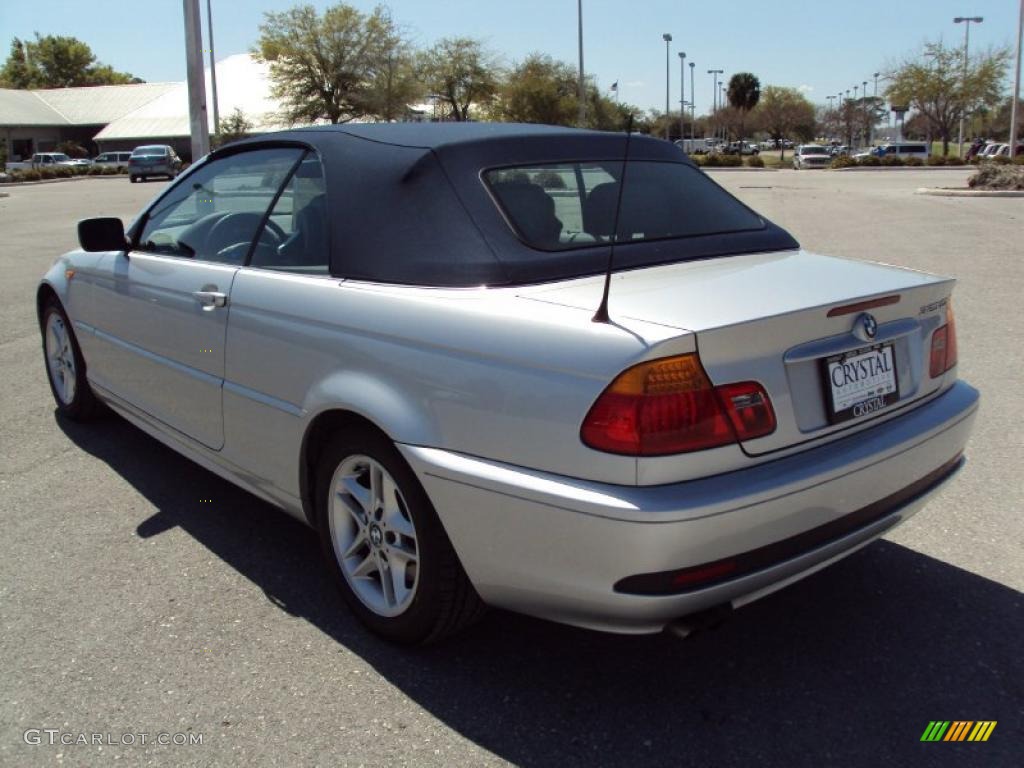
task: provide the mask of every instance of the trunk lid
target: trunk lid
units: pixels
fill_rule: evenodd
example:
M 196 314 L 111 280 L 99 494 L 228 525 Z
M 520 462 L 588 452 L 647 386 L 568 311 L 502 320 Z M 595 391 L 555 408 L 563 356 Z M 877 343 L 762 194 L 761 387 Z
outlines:
M 728 257 L 640 269 L 613 275 L 609 304 L 611 319 L 635 319 L 694 332 L 701 361 L 714 385 L 753 380 L 765 386 L 776 414 L 777 428 L 772 434 L 741 444 L 747 454 L 756 456 L 793 447 L 804 442 L 853 429 L 889 415 L 939 390 L 944 377 L 930 378 L 928 365 L 932 333 L 945 322 L 945 308 L 954 280 L 882 264 L 822 256 L 804 250 Z M 896 369 L 891 377 L 882 373 L 886 390 L 897 387 L 869 410 L 860 406 L 860 393 L 850 398 L 848 382 L 845 391 L 830 392 L 828 360 L 855 365 L 858 353 L 873 351 L 864 362 Z M 556 285 L 536 286 L 520 290 L 522 297 L 594 311 L 599 301 L 604 277 L 592 277 Z M 876 333 L 868 335 L 864 315 L 869 313 Z M 837 416 L 829 412 L 833 405 L 846 406 Z M 883 298 L 879 306 L 855 306 Z M 877 390 L 864 389 L 865 400 Z M 853 413 L 851 401 L 860 409 Z

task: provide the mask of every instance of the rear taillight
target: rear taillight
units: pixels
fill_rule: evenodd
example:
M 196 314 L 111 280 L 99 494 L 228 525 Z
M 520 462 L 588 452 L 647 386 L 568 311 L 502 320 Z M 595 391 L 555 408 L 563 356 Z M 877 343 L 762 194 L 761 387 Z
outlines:
M 936 378 L 946 372 L 957 364 L 957 346 L 955 320 L 951 302 L 947 304 L 946 317 L 946 324 L 940 327 L 933 333 L 931 346 L 929 371 L 932 378 Z
M 641 456 L 667 455 L 702 450 L 766 435 L 774 431 L 776 423 L 770 400 L 763 387 L 755 382 L 744 382 L 713 387 L 695 353 L 646 362 L 628 369 L 618 376 L 591 407 L 581 429 L 581 439 L 590 447 L 607 452 Z

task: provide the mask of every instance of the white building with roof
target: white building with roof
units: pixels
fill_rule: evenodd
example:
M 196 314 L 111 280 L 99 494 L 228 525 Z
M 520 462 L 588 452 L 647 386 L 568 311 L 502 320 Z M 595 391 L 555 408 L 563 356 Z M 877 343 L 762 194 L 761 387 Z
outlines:
M 126 115 L 176 87 L 176 83 L 143 83 L 137 84 L 68 88 L 25 90 L 0 89 L 0 138 L 4 141 L 9 159 L 27 158 L 35 152 L 53 151 L 59 143 L 70 140 L 87 146 L 97 132 L 113 121 Z
M 72 140 L 92 151 L 129 150 L 142 144 L 169 143 L 184 157 L 190 156 L 190 136 L 187 83 L 172 82 L 51 89 L 23 90 L 0 89 L 0 136 L 6 143 L 8 159 L 25 158 L 35 152 L 52 151 L 61 142 Z M 253 126 L 253 134 L 289 128 L 281 115 L 281 106 L 270 94 L 269 66 L 247 54 L 236 54 L 217 62 L 218 108 L 222 120 L 238 109 Z M 210 71 L 206 68 L 206 89 L 211 135 L 214 129 Z

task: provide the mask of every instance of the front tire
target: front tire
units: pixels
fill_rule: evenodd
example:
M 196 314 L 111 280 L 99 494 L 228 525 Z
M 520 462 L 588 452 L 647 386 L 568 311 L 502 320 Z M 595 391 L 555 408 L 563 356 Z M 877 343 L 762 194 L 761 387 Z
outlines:
M 57 301 L 50 299 L 44 307 L 42 322 L 44 359 L 48 379 L 59 413 L 75 421 L 88 421 L 95 417 L 101 408 L 87 381 L 85 362 L 71 325 L 63 309 Z
M 434 642 L 457 632 L 481 616 L 484 606 L 468 579 L 430 501 L 412 470 L 387 438 L 371 428 L 355 428 L 333 438 L 321 451 L 316 470 L 316 498 L 317 526 L 328 567 L 347 605 L 368 628 L 387 639 L 410 645 Z

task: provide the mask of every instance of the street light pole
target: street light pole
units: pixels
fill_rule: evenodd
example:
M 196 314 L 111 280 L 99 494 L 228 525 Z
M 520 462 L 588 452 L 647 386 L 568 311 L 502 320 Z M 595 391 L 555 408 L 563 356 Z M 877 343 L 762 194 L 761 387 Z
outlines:
M 957 24 L 964 23 L 965 25 L 963 75 L 961 85 L 961 96 L 959 129 L 958 140 L 958 156 L 963 158 L 963 143 L 966 105 L 966 83 L 968 71 L 969 33 L 970 23 L 983 23 L 983 17 L 977 16 L 975 17 L 955 17 L 953 22 Z
M 692 60 L 689 65 L 691 77 L 691 98 L 690 102 L 691 112 L 691 140 L 695 138 L 695 97 L 694 76 L 695 64 Z
M 873 142 L 873 129 L 877 119 L 877 112 L 875 111 L 877 108 L 877 92 L 878 80 L 880 73 L 876 71 L 873 75 L 874 81 L 874 88 L 873 95 L 871 131 L 869 135 L 869 143 Z
M 664 33 L 662 37 L 665 43 L 666 49 L 666 68 L 665 113 L 665 139 L 668 140 L 670 135 L 669 130 L 670 98 L 670 44 L 673 36 L 669 33 Z
M 867 123 L 867 107 L 865 103 L 867 100 L 867 81 L 862 81 L 862 88 L 861 113 L 862 119 Z M 866 146 L 870 146 L 871 143 L 870 136 L 871 127 L 869 123 L 866 137 Z
M 720 89 L 721 93 L 719 101 L 721 107 L 724 108 L 727 103 L 727 94 L 724 82 L 720 84 Z M 725 120 L 723 121 L 722 128 L 722 138 L 727 144 L 729 139 Z
M 582 8 L 582 0 L 578 0 L 578 57 L 579 61 L 578 84 L 578 127 L 582 128 L 585 124 L 586 114 L 585 86 L 584 73 L 583 27 Z
M 852 146 L 853 142 L 852 131 L 852 126 L 850 122 L 847 118 L 849 114 L 850 91 L 848 88 L 845 92 L 845 98 L 843 114 L 843 119 L 844 127 L 848 129 L 845 138 L 847 144 Z
M 1024 0 L 1021 0 L 1018 27 L 1018 36 L 1016 52 L 1015 82 L 1013 92 L 1009 141 L 1011 158 L 1016 157 L 1017 153 L 1017 140 L 1019 113 L 1018 104 L 1020 97 L 1021 64 L 1022 52 L 1022 36 L 1024 36 Z
M 723 73 L 725 70 L 717 69 L 710 69 L 706 72 L 713 75 L 713 89 L 712 93 L 713 97 L 712 114 L 715 118 L 716 122 L 714 136 L 717 139 L 717 120 L 718 98 L 719 89 L 718 86 L 718 75 Z
M 681 80 L 680 115 L 680 139 L 685 139 L 684 123 L 685 125 L 685 108 L 686 104 L 685 95 L 685 62 L 686 56 L 685 52 L 679 52 Z

